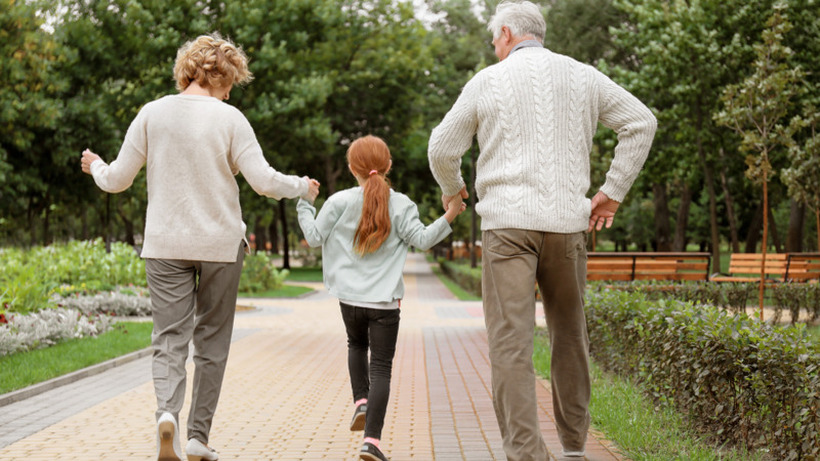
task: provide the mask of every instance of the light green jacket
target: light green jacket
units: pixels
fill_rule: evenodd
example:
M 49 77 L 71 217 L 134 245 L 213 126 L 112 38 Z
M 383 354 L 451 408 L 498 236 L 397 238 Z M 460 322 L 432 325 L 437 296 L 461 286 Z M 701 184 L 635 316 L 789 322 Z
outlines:
M 357 255 L 353 244 L 355 232 L 362 212 L 363 190 L 360 186 L 335 193 L 329 197 L 317 215 L 316 210 L 309 202 L 300 199 L 297 205 L 299 223 L 308 244 L 312 247 L 322 246 L 323 276 L 324 282 L 330 294 L 340 299 L 365 302 L 389 302 L 402 298 L 404 294 L 402 275 L 408 249 L 412 246 L 426 251 L 452 232 L 450 225 L 443 216 L 427 227 L 420 220 L 417 206 L 405 195 L 391 190 L 389 204 L 391 231 L 388 237 L 378 250 L 363 256 Z

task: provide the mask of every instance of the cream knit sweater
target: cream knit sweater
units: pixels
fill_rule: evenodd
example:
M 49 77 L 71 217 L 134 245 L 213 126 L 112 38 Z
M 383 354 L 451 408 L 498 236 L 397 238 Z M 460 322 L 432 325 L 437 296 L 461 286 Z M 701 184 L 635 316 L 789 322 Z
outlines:
M 238 247 L 245 237 L 246 226 L 242 220 L 238 186 L 234 176 L 240 171 L 256 193 L 277 199 L 298 197 L 308 193 L 308 184 L 305 179 L 276 172 L 267 162 L 250 124 L 239 110 L 212 97 L 192 95 L 171 95 L 146 104 L 129 127 L 117 159 L 109 165 L 99 159 L 91 165 L 91 172 L 97 185 L 106 192 L 117 193 L 130 187 L 139 170 L 146 164 L 148 203 L 142 252 L 142 258 L 173 259 L 218 262 L 235 262 Z
M 601 190 L 612 199 L 622 201 L 638 174 L 648 154 L 657 124 L 655 117 L 645 105 L 596 69 L 543 48 L 529 47 L 515 51 L 504 60 L 481 71 L 468 82 L 454 105 L 431 135 L 428 148 L 430 167 L 444 194 L 454 195 L 465 185 L 460 172 L 461 160 L 476 133 L 481 151 L 477 161 L 476 193 L 479 200 L 476 209 L 482 219 L 482 230 L 512 228 L 561 233 L 572 233 L 587 230 L 591 208 L 587 193 L 590 187 L 590 153 L 598 122 L 616 131 L 618 136 L 614 157 Z

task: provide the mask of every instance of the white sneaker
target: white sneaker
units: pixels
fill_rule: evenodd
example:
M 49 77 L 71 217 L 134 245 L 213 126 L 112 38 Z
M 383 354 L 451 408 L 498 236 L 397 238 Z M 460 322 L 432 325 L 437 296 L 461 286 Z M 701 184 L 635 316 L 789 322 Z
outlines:
M 195 438 L 189 439 L 185 452 L 189 461 L 200 461 L 205 460 L 210 461 L 214 461 L 219 459 L 218 453 Z
M 585 457 L 585 451 L 570 451 L 562 450 L 562 455 L 563 457 L 572 458 L 581 458 Z
M 182 452 L 180 446 L 177 423 L 175 419 L 171 413 L 165 412 L 160 417 L 157 423 L 157 461 L 181 461 Z

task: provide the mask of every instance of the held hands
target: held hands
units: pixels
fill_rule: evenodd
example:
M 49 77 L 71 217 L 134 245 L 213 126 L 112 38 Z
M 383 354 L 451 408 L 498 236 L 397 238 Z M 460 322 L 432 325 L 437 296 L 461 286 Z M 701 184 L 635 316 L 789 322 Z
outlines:
M 609 229 L 614 221 L 614 217 L 618 209 L 620 202 L 614 200 L 606 196 L 603 192 L 599 191 L 591 200 L 591 213 L 589 221 L 588 232 L 592 232 L 593 228 L 600 231 L 604 225 Z
M 448 223 L 452 223 L 456 216 L 466 210 L 466 204 L 462 201 L 469 196 L 466 190 L 466 186 L 458 193 L 451 196 L 442 195 L 442 203 L 446 211 L 444 216 Z
M 81 165 L 82 170 L 84 173 L 91 174 L 90 168 L 92 163 L 97 160 L 102 160 L 99 156 L 88 149 L 85 149 L 82 154 Z
M 308 191 L 302 198 L 308 201 L 312 204 L 318 196 L 320 184 L 317 180 L 306 176 L 302 178 L 307 181 L 308 185 Z

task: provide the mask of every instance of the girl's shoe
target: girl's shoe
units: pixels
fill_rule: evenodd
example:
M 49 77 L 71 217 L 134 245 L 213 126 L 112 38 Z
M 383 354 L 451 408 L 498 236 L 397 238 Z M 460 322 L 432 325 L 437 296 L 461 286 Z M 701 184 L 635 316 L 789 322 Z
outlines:
M 181 452 L 177 426 L 177 422 L 171 413 L 165 412 L 160 417 L 157 423 L 157 461 L 181 461 Z
M 562 453 L 563 457 L 573 458 L 577 457 L 580 458 L 585 457 L 585 451 L 569 451 L 563 450 Z
M 389 461 L 387 457 L 381 452 L 379 448 L 369 442 L 365 442 L 362 447 L 360 453 L 360 459 L 368 461 Z
M 218 453 L 214 450 L 193 437 L 189 440 L 185 450 L 187 455 L 188 461 L 200 461 L 204 460 L 209 461 L 214 461 L 219 459 Z
M 354 413 L 350 426 L 350 431 L 359 431 L 364 430 L 366 419 L 367 405 L 368 404 L 364 403 L 357 406 Z

